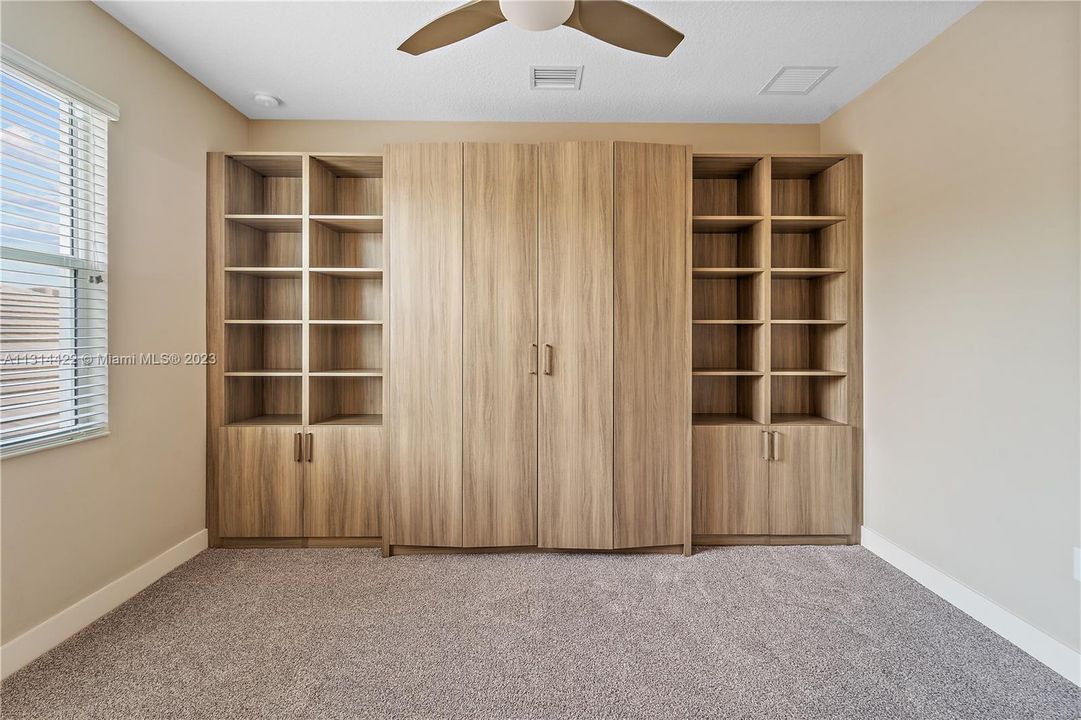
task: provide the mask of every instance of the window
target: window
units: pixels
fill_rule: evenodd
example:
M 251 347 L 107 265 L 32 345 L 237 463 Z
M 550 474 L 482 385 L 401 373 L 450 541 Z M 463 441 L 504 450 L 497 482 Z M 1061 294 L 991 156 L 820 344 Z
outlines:
M 0 93 L 0 451 L 5 456 L 105 434 L 108 428 L 107 298 L 107 133 L 109 120 L 118 116 L 114 105 L 4 45 Z

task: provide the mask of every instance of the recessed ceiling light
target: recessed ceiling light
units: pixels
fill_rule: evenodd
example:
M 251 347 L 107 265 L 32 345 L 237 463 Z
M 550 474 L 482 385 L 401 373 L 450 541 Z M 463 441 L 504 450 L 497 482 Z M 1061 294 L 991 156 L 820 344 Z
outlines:
M 257 92 L 252 95 L 253 102 L 262 107 L 269 108 L 276 108 L 282 105 L 283 101 L 279 98 L 268 93 L 261 92 Z

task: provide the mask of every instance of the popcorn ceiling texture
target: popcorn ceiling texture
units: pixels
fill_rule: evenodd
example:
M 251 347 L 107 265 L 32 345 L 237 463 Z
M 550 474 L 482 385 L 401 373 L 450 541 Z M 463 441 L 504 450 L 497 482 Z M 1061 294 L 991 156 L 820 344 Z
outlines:
M 739 547 L 701 550 L 691 558 L 671 555 L 505 554 L 412 556 L 383 559 L 369 550 L 210 550 L 199 555 L 69 641 L 12 676 L 3 685 L 2 718 L 261 718 L 677 718 L 974 718 L 1077 718 L 1081 690 L 860 547 Z

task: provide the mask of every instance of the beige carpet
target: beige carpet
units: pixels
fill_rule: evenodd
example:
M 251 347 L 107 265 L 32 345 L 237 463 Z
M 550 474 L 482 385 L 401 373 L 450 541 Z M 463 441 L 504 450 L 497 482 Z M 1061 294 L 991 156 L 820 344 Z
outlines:
M 770 718 L 974 718 L 1078 718 L 1081 692 L 1075 687 L 860 547 L 712 548 L 692 557 L 540 554 L 403 557 L 383 560 L 372 550 L 214 550 L 205 552 L 4 683 L 2 718 L 204 718 L 285 719 L 366 718 Z

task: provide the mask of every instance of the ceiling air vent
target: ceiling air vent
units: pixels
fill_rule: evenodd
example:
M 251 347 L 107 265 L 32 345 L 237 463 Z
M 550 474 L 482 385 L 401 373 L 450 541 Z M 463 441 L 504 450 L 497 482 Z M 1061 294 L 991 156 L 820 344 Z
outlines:
M 580 90 L 582 73 L 583 66 L 530 66 L 530 89 Z
M 835 70 L 837 66 L 783 66 L 758 94 L 763 95 L 807 95 L 831 73 Z

